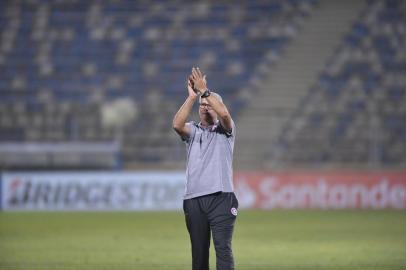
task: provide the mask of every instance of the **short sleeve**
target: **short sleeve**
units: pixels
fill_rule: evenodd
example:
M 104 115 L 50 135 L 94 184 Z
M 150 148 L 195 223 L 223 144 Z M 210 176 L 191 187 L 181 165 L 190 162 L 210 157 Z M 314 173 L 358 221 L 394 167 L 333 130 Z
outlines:
M 183 136 L 181 137 L 182 141 L 186 142 L 184 143 L 189 143 L 191 140 L 192 142 L 196 132 L 196 126 L 194 122 L 192 121 L 187 123 L 186 124 L 188 128 L 189 128 L 190 132 L 189 136 Z
M 232 130 L 230 131 L 225 130 L 225 129 L 223 126 L 222 129 L 223 129 L 225 134 L 228 138 L 231 137 L 235 137 L 236 128 L 235 125 L 234 121 L 232 119 Z

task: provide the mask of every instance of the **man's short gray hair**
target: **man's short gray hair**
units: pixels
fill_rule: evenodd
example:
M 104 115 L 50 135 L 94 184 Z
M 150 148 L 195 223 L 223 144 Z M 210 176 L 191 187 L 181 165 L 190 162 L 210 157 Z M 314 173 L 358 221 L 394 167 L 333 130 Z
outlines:
M 211 92 L 211 95 L 215 96 L 218 100 L 222 102 L 222 97 L 218 94 L 215 92 Z M 200 95 L 199 97 L 199 103 L 201 103 L 201 99 L 202 99 Z

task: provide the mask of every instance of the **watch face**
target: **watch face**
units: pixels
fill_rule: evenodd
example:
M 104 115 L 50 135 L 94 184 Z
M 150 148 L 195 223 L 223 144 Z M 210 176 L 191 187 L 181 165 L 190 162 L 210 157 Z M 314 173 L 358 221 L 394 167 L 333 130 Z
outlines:
M 202 95 L 201 97 L 204 98 L 210 96 L 210 92 L 207 88 Z

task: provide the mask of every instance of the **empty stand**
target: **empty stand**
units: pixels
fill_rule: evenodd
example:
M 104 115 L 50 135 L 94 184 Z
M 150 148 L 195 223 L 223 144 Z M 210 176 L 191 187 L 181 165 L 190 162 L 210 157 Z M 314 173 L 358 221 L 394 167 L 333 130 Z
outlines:
M 172 1 L 88 1 L 60 0 L 56 1 L 22 0 L 20 1 L 0 1 L 1 48 L 0 53 L 0 141 L 41 142 L 97 142 L 121 140 L 123 158 L 126 164 L 150 164 L 154 166 L 163 166 L 167 163 L 183 166 L 184 151 L 179 145 L 180 141 L 171 130 L 171 118 L 186 96 L 185 80 L 192 66 L 200 66 L 208 75 L 209 87 L 220 92 L 236 118 L 245 103 L 246 86 L 253 75 L 255 67 L 270 50 L 275 57 L 280 56 L 282 49 L 296 34 L 303 18 L 311 12 L 315 2 L 311 0 L 273 1 L 202 2 Z M 132 100 L 137 115 L 118 128 L 104 125 L 102 110 L 106 104 L 124 98 Z

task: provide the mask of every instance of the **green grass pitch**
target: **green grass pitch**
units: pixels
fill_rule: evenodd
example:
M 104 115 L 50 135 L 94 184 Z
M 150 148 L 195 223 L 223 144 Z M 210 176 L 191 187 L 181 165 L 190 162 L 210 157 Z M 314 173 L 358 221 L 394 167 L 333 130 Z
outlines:
M 136 270 L 159 270 L 163 269 L 180 270 L 191 269 L 190 244 L 182 213 L 177 212 L 69 213 L 25 213 L 4 213 L 0 214 L 0 270 L 43 270 L 52 269 L 99 270 L 103 269 Z M 298 210 L 282 211 L 247 211 L 241 210 L 236 223 L 233 245 L 237 270 L 293 270 L 306 269 L 310 270 L 333 269 L 341 270 L 406 269 L 406 212 L 393 210 L 375 211 L 303 211 Z M 211 269 L 215 269 L 215 255 L 212 247 L 211 252 Z

